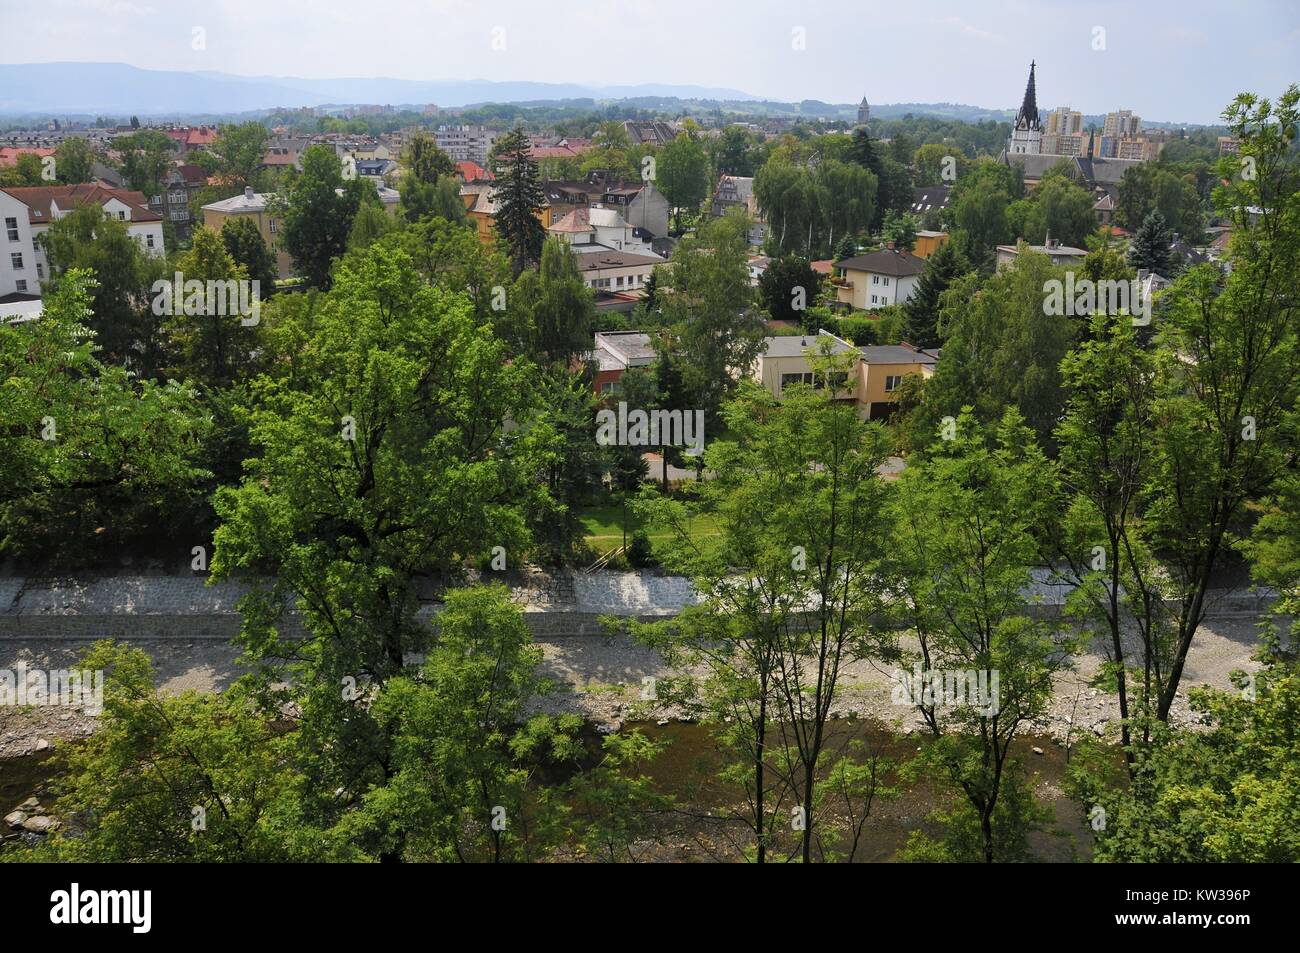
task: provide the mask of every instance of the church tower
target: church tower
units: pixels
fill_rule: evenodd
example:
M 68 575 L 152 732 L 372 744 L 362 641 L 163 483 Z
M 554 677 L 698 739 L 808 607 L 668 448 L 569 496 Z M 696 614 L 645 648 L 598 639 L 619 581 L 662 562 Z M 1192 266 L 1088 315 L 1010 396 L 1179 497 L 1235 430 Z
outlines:
M 1032 61 L 1027 85 L 1022 104 L 1016 118 L 1007 150 L 1009 154 L 1040 154 L 1042 133 L 1036 100 L 1035 65 Z
M 867 127 L 869 120 L 869 105 L 866 97 L 864 96 L 859 104 L 857 112 L 857 125 Z

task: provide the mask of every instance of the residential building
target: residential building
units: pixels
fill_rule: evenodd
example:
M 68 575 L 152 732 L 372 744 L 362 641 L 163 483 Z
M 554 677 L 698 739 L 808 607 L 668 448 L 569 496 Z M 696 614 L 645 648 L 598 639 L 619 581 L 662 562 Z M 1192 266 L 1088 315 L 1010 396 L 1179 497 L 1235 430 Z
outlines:
M 1120 110 L 1106 114 L 1104 119 L 1102 131 L 1102 136 L 1116 139 L 1137 137 L 1141 126 L 1141 119 L 1129 110 Z
M 923 217 L 932 212 L 939 212 L 947 207 L 950 194 L 950 186 L 944 185 L 920 187 L 914 189 L 913 202 L 911 208 L 913 214 Z
M 435 132 L 436 145 L 449 156 L 453 162 L 470 161 L 486 167 L 489 153 L 497 136 L 496 132 L 482 125 L 440 125 Z
M 185 239 L 190 238 L 193 223 L 190 208 L 190 198 L 207 184 L 207 174 L 201 167 L 191 164 L 179 163 L 165 174 L 162 181 L 162 192 L 150 198 L 149 207 L 174 227 L 178 238 Z
M 766 237 L 766 225 L 754 195 L 753 185 L 754 181 L 753 177 L 725 175 L 721 175 L 712 197 L 711 214 L 715 217 L 721 217 L 733 208 L 742 208 L 750 218 L 751 224 L 748 240 L 750 245 L 756 247 L 762 246 Z
M 923 349 L 904 343 L 899 345 L 872 346 L 859 348 L 861 358 L 857 399 L 867 419 L 885 419 L 896 410 L 899 390 L 908 375 L 918 375 L 924 378 L 932 377 L 940 352 Z
M 751 370 L 751 377 L 779 399 L 789 387 L 802 384 L 821 387 L 827 384 L 814 369 L 812 359 L 824 353 L 839 357 L 849 365 L 833 383 L 835 399 L 854 403 L 859 413 L 866 419 L 883 419 L 894 412 L 904 378 L 911 374 L 927 378 L 933 375 L 940 353 L 906 344 L 857 348 L 824 329 L 814 335 L 793 335 L 764 338 L 764 348 Z
M 676 138 L 677 132 L 669 123 L 657 120 L 651 121 L 629 121 L 622 123 L 632 145 L 642 145 L 661 146 Z
M 49 279 L 49 268 L 43 244 L 37 239 L 48 230 L 52 222 L 60 220 L 80 206 L 90 204 L 99 206 L 107 217 L 126 223 L 128 233 L 149 256 L 162 257 L 165 251 L 161 216 L 150 209 L 144 195 L 137 191 L 110 189 L 94 184 L 42 187 L 20 187 L 0 189 L 0 295 L 40 295 L 42 283 Z
M 919 258 L 927 258 L 949 241 L 949 233 L 944 231 L 926 230 L 917 231 L 915 244 L 912 250 L 912 254 Z
M 1041 145 L 1041 152 L 1046 154 L 1069 155 L 1081 155 L 1086 142 L 1083 125 L 1083 114 L 1066 106 L 1059 107 L 1048 114 Z
M 495 187 L 491 183 L 464 184 L 460 188 L 460 195 L 466 206 L 467 216 L 474 225 L 479 239 L 483 244 L 492 244 L 496 240 L 495 219 L 499 206 L 495 196 Z M 552 208 L 549 204 L 544 206 L 535 214 L 545 230 L 552 226 Z
M 280 241 L 280 219 L 272 210 L 273 193 L 256 193 L 251 187 L 247 187 L 242 194 L 203 206 L 204 226 L 218 232 L 227 220 L 238 218 L 248 218 L 254 221 L 263 239 L 275 257 L 278 276 L 284 278 L 292 275 L 292 260 Z
M 644 284 L 649 278 L 655 266 L 664 264 L 664 260 L 657 256 L 605 250 L 577 254 L 578 268 L 586 285 L 597 291 L 643 293 Z
M 891 245 L 882 250 L 837 261 L 835 265 L 839 276 L 831 281 L 837 292 L 837 301 L 860 310 L 871 310 L 894 304 L 902 304 L 910 298 L 925 267 L 924 259 L 907 252 L 894 249 Z
M 1030 245 L 1022 240 L 1016 245 L 998 245 L 996 266 L 999 271 L 1013 262 L 1023 253 L 1030 252 L 1047 255 L 1054 265 L 1065 266 L 1080 265 L 1088 253 L 1086 249 L 1062 245 L 1059 240 L 1047 237 L 1045 245 Z
M 550 225 L 547 233 L 561 238 L 573 246 L 575 252 L 584 252 L 604 250 L 617 251 L 626 251 L 638 254 L 652 254 L 648 236 L 625 221 L 616 209 L 599 206 L 592 206 L 587 208 L 576 209 Z
M 593 386 L 596 393 L 606 394 L 615 393 L 619 390 L 621 376 L 628 368 L 648 366 L 654 362 L 656 354 L 649 334 L 637 331 L 619 332 L 597 332 L 594 336 L 594 348 L 586 357 L 597 365 Z
M 495 177 L 492 173 L 477 163 L 468 161 L 456 162 L 456 176 L 463 183 L 476 183 L 493 181 Z
M 852 355 L 852 369 L 836 382 L 835 398 L 847 401 L 856 401 L 858 392 L 858 352 L 850 343 L 823 329 L 815 335 L 792 335 L 765 337 L 763 350 L 756 359 L 751 371 L 751 377 L 779 399 L 790 386 L 801 385 L 824 386 L 826 382 L 817 378 L 810 358 L 826 352 L 832 355 Z
M 596 205 L 615 208 L 628 224 L 647 233 L 654 238 L 667 237 L 670 210 L 667 200 L 651 183 L 636 181 L 626 182 L 608 170 L 591 170 L 585 180 L 546 180 L 542 182 L 542 189 L 551 208 L 552 219 L 557 221 L 572 211 Z

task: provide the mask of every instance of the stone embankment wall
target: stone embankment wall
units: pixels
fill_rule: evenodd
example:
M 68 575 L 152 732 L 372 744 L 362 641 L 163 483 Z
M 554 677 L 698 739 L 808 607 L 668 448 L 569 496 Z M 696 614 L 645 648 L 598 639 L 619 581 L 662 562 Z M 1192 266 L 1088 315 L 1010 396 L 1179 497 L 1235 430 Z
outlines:
M 0 578 L 0 638 L 90 640 L 107 637 L 134 639 L 229 639 L 237 633 L 240 619 L 237 604 L 248 588 L 239 582 L 208 585 L 203 576 L 133 575 Z M 533 571 L 505 577 L 536 639 L 603 635 L 602 615 L 648 620 L 673 616 L 696 598 L 687 579 L 648 572 L 546 573 Z M 1210 616 L 1259 616 L 1270 603 L 1272 594 L 1237 590 L 1218 592 L 1209 605 Z M 1058 614 L 1068 586 L 1036 583 L 1025 595 L 1038 615 Z M 440 606 L 438 590 L 431 585 L 423 595 L 418 616 L 431 619 Z M 291 634 L 296 625 L 290 620 L 286 627 Z

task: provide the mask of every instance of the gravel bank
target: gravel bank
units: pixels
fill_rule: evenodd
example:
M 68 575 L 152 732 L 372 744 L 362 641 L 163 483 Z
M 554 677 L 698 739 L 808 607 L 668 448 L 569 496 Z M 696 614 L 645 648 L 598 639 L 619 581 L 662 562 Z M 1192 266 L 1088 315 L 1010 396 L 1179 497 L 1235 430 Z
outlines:
M 538 640 L 544 652 L 543 671 L 555 684 L 555 691 L 534 701 L 536 710 L 575 712 L 601 726 L 614 727 L 630 719 L 677 719 L 681 713 L 642 699 L 644 677 L 661 678 L 671 673 L 657 653 L 624 636 L 551 636 Z M 1174 708 L 1174 720 L 1184 723 L 1189 717 L 1185 690 L 1200 684 L 1229 689 L 1232 670 L 1254 671 L 1260 666 L 1250 658 L 1258 643 L 1257 618 L 1235 614 L 1211 619 L 1199 631 L 1185 669 L 1182 692 Z M 161 689 L 167 692 L 220 690 L 239 674 L 238 648 L 215 639 L 129 640 L 153 657 Z M 1073 669 L 1057 677 L 1055 696 L 1046 720 L 1032 730 L 1064 742 L 1085 732 L 1100 732 L 1119 715 L 1115 697 L 1087 685 L 1104 660 L 1100 651 L 1078 656 Z M 0 707 L 0 759 L 28 754 L 65 739 L 78 739 L 92 732 L 96 719 L 78 708 L 40 707 Z M 868 660 L 848 664 L 843 674 L 843 692 L 835 714 L 857 713 L 909 730 L 920 726 L 910 709 L 892 703 L 892 667 Z M 30 668 L 73 668 L 88 643 L 79 641 L 0 639 L 0 669 L 14 669 L 21 660 Z

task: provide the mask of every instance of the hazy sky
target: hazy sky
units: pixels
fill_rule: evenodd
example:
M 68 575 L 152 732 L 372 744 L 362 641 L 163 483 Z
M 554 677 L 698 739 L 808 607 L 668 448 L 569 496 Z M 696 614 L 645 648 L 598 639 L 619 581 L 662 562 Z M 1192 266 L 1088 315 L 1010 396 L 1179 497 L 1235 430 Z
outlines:
M 1249 89 L 1272 97 L 1300 77 L 1300 4 L 1293 0 L 1010 0 L 998 2 L 807 0 L 204 0 L 0 0 L 0 29 L 8 62 L 113 61 L 148 68 L 222 71 L 242 74 L 320 77 L 381 76 L 417 79 L 503 79 L 619 85 L 651 82 L 726 87 L 785 101 L 811 98 L 834 102 L 957 102 L 1000 109 L 1018 106 L 1030 59 L 1038 60 L 1039 107 L 1066 105 L 1094 114 L 1125 107 L 1154 120 L 1211 122 L 1237 91 Z M 193 49 L 194 28 L 205 30 L 206 49 Z

